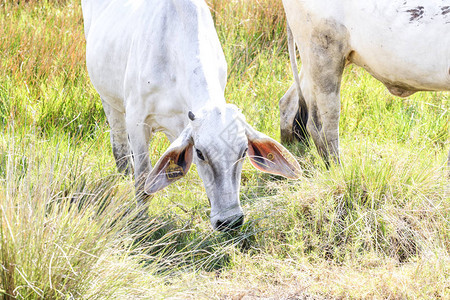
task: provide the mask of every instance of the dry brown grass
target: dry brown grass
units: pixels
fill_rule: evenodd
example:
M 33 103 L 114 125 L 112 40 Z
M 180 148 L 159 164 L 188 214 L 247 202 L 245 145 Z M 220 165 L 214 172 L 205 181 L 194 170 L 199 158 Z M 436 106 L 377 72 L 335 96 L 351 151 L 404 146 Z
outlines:
M 285 35 L 285 16 L 283 6 L 281 0 L 251 0 L 233 0 L 229 1 L 217 0 L 207 0 L 216 23 L 216 26 L 220 27 L 220 31 L 227 31 L 231 34 L 235 33 L 236 28 L 239 29 L 240 34 L 245 34 L 254 38 L 257 42 L 267 46 L 273 46 L 273 43 L 276 43 L 278 47 L 284 46 L 286 42 Z M 236 19 L 240 20 L 239 24 L 232 24 Z
M 82 16 L 80 6 L 70 4 L 63 6 L 36 5 L 36 1 L 30 1 L 25 4 L 18 5 L 4 2 L 1 6 L 3 10 L 7 11 L 8 17 L 0 19 L 0 51 L 6 59 L 2 59 L 0 76 L 21 77 L 18 81 L 32 87 L 36 87 L 47 81 L 64 78 L 64 80 L 74 81 L 84 67 L 84 61 L 85 53 Z M 46 20 L 41 23 L 35 23 L 36 19 Z M 62 4 L 67 1 L 54 1 Z

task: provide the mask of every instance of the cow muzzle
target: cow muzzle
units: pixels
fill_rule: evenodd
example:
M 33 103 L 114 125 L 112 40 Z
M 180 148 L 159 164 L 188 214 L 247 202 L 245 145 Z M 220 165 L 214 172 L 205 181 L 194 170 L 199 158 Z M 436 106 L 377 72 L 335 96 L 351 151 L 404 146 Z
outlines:
M 226 232 L 235 231 L 240 229 L 244 222 L 244 215 L 242 214 L 238 214 L 223 220 L 219 219 L 220 220 L 215 221 L 215 224 L 213 224 L 214 229 L 219 231 Z

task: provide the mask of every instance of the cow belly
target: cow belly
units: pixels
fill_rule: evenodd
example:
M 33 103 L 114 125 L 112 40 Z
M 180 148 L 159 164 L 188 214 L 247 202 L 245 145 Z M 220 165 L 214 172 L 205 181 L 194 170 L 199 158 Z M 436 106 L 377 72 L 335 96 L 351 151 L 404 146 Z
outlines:
M 430 57 L 390 55 L 380 51 L 376 53 L 372 50 L 365 52 L 352 51 L 349 56 L 349 61 L 364 68 L 373 76 L 386 85 L 386 86 L 394 95 L 401 96 L 406 96 L 403 91 L 409 91 L 413 92 L 420 91 L 428 91 L 450 90 L 450 67 L 445 59 L 436 59 L 434 62 Z
M 378 60 L 372 55 L 361 56 L 358 52 L 352 51 L 348 57 L 348 61 L 364 68 L 373 76 L 385 85 L 391 93 L 397 96 L 404 97 L 408 96 L 417 91 L 433 91 L 450 90 L 450 69 L 445 65 L 424 68 L 420 64 L 420 59 L 416 62 L 405 62 L 400 58 L 397 60 L 393 59 L 387 60 L 381 58 Z

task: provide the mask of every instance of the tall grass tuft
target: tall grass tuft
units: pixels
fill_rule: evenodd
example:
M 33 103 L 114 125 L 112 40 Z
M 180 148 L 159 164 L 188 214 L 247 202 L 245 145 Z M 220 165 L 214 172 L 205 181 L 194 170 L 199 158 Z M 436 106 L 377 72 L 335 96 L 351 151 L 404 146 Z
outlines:
M 2 294 L 7 298 L 32 299 L 44 298 L 48 299 L 77 298 L 86 293 L 92 280 L 96 277 L 96 266 L 109 257 L 122 256 L 126 253 L 117 246 L 128 242 L 121 233 L 127 225 L 122 216 L 129 200 L 129 191 L 124 190 L 120 191 L 115 184 L 116 178 L 95 176 L 84 164 L 84 157 L 75 150 L 77 140 L 72 139 L 47 141 L 36 139 L 31 132 L 20 132 L 13 127 L 8 127 L 6 135 L 2 137 L 1 150 L 3 159 L 0 182 L 1 213 L 0 242 Z M 99 291 L 99 295 L 110 293 L 106 285 Z

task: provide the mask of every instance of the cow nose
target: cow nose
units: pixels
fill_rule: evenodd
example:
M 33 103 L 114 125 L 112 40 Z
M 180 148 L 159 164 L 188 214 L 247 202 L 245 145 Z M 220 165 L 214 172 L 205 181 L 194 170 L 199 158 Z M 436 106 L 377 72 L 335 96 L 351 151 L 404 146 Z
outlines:
M 239 215 L 225 220 L 218 220 L 216 223 L 216 229 L 220 231 L 225 232 L 237 230 L 243 225 L 244 220 L 244 216 L 243 215 Z

